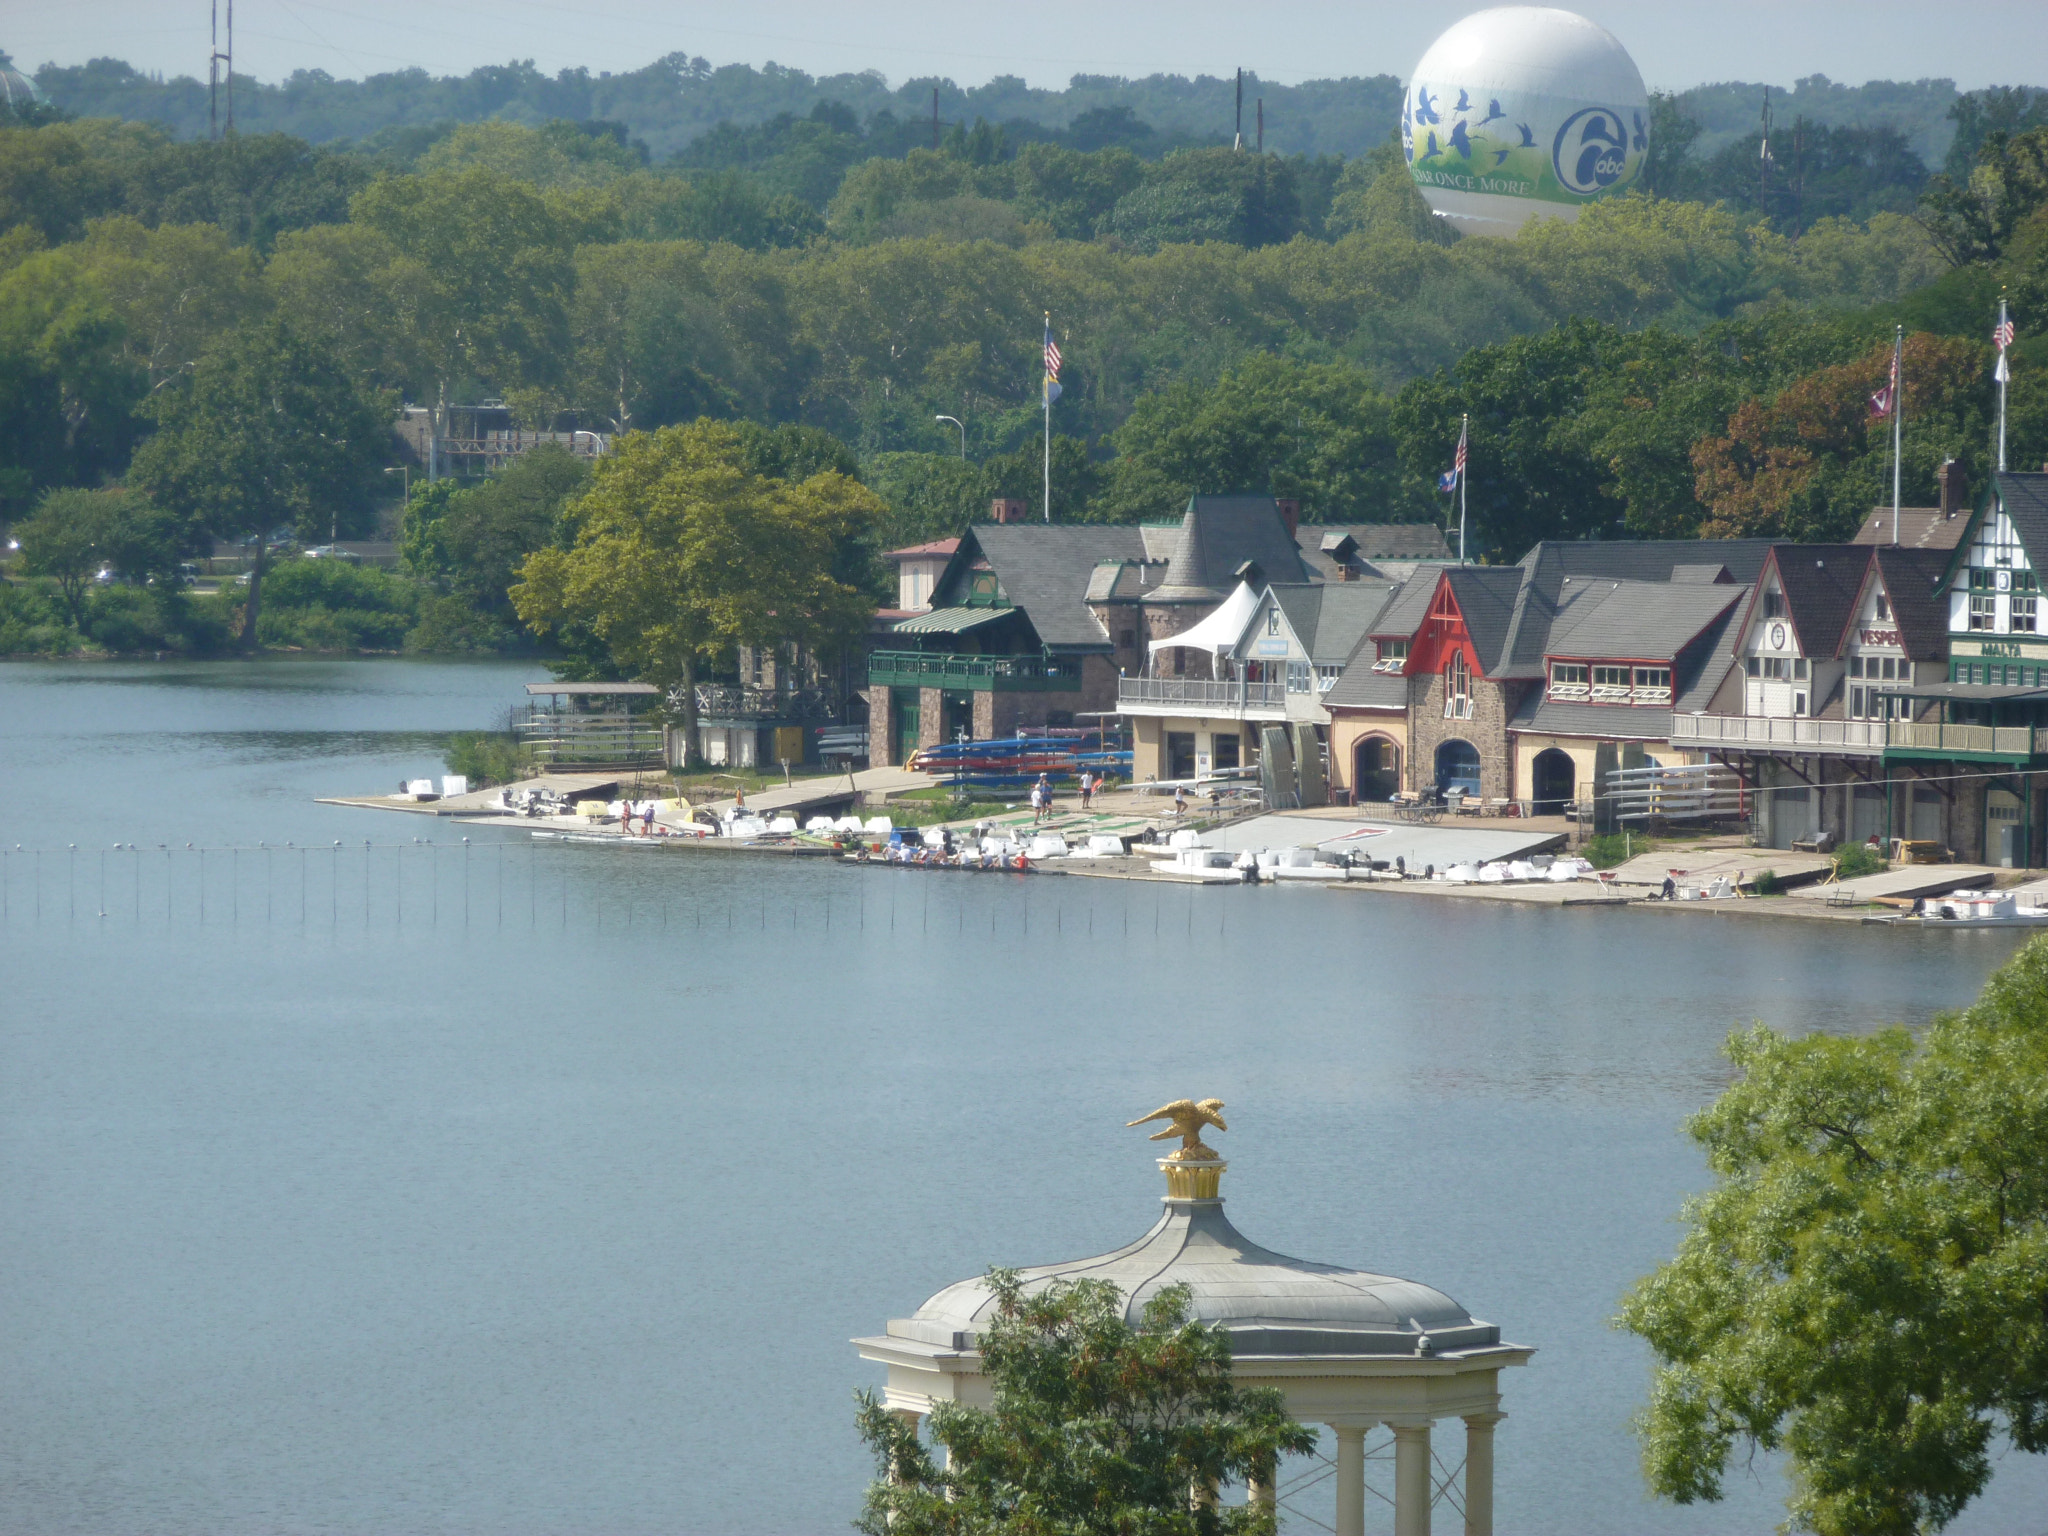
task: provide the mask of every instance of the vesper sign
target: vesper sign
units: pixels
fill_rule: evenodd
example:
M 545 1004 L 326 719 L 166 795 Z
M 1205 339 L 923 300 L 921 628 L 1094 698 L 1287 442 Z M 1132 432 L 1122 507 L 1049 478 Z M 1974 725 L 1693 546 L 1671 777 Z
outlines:
M 1866 646 L 1885 646 L 1903 649 L 1901 633 L 1897 628 L 1866 628 L 1859 631 L 1860 643 Z

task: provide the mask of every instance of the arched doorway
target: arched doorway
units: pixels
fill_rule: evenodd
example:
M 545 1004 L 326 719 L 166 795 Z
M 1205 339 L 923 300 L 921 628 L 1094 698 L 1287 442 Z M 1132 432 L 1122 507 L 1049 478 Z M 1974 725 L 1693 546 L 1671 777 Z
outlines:
M 1383 736 L 1367 736 L 1355 742 L 1353 786 L 1355 798 L 1358 803 L 1390 800 L 1400 789 L 1399 750 L 1395 743 Z
M 1575 802 L 1577 785 L 1577 765 L 1570 755 L 1556 747 L 1538 753 L 1532 763 L 1532 812 L 1537 815 L 1563 815 L 1567 806 Z
M 1439 795 L 1460 789 L 1465 795 L 1475 797 L 1480 794 L 1480 758 L 1476 746 L 1462 739 L 1452 738 L 1441 743 L 1435 751 L 1435 786 Z

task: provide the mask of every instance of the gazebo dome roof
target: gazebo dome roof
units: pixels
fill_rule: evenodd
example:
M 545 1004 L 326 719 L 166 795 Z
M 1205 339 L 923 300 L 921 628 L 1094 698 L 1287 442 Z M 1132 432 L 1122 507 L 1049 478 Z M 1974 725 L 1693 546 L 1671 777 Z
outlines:
M 1135 1322 L 1152 1296 L 1175 1283 L 1189 1287 L 1193 1319 L 1228 1330 L 1237 1356 L 1436 1355 L 1500 1345 L 1499 1328 L 1474 1318 L 1451 1297 L 1422 1283 L 1279 1255 L 1245 1238 L 1224 1215 L 1222 1199 L 1168 1198 L 1159 1220 L 1137 1241 L 1103 1255 L 1021 1270 L 1028 1292 L 1060 1281 L 1093 1278 L 1111 1281 L 1126 1297 L 1126 1316 Z M 957 1350 L 974 1349 L 976 1336 L 995 1314 L 995 1298 L 986 1278 L 953 1283 L 928 1299 L 911 1318 L 891 1321 L 889 1335 Z

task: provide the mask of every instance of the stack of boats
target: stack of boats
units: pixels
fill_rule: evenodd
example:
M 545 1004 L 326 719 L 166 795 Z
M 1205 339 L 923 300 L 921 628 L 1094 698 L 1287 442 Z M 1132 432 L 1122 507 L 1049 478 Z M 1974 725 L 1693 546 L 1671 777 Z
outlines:
M 941 744 L 918 751 L 910 766 L 917 771 L 942 776 L 952 785 L 979 788 L 1023 788 L 1044 776 L 1056 784 L 1077 778 L 1084 771 L 1128 779 L 1131 769 L 1131 751 L 1118 747 L 1116 734 L 1099 729 L 1049 728 L 1037 734 Z
M 1453 864 L 1439 872 L 1438 878 L 1449 884 L 1496 884 L 1564 882 L 1574 881 L 1594 873 L 1590 861 L 1572 857 L 1560 858 L 1547 854 L 1536 854 L 1527 859 Z

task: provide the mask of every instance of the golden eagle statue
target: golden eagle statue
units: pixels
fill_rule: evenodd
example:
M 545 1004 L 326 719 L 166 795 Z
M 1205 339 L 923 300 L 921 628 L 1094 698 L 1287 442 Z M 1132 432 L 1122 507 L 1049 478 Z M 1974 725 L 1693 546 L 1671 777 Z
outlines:
M 1220 1099 L 1209 1098 L 1198 1101 L 1183 1099 L 1169 1103 L 1128 1125 L 1137 1126 L 1161 1119 L 1170 1121 L 1169 1127 L 1151 1136 L 1151 1140 L 1165 1140 L 1177 1135 L 1182 1138 L 1182 1146 L 1168 1156 L 1172 1161 L 1207 1161 L 1219 1159 L 1219 1154 L 1202 1142 L 1201 1131 L 1204 1126 L 1213 1126 L 1221 1131 L 1229 1129 L 1220 1114 L 1225 1105 Z

